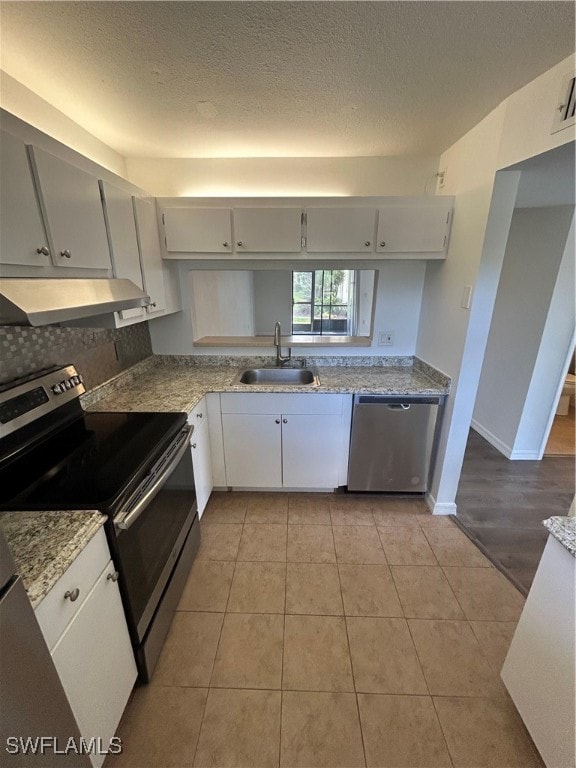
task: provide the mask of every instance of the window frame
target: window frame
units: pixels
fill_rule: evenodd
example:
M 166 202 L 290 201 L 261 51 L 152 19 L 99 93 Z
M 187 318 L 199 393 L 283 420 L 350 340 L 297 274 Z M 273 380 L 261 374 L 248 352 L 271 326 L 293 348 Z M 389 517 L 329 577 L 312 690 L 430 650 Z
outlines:
M 292 270 L 292 321 L 291 325 L 292 335 L 311 336 L 319 335 L 324 336 L 347 336 L 354 335 L 354 328 L 356 324 L 357 306 L 357 291 L 358 281 L 357 270 L 323 269 L 319 270 L 305 269 Z M 350 273 L 351 291 L 351 298 L 346 304 L 340 303 L 324 302 L 325 290 L 325 275 L 330 272 L 331 285 L 333 280 L 333 274 L 336 270 Z M 294 277 L 296 273 L 311 273 L 310 301 L 295 301 L 294 294 Z M 325 330 L 323 326 L 326 321 L 328 325 L 339 319 L 332 316 L 333 308 L 345 307 L 347 311 L 346 323 L 347 327 L 344 333 L 340 331 Z M 308 323 L 310 330 L 295 330 L 294 317 L 294 306 L 309 306 Z M 319 302 L 316 297 L 317 273 L 322 273 L 322 279 Z M 314 328 L 315 321 L 320 323 L 319 329 Z M 319 318 L 316 317 L 316 308 L 320 309 Z M 324 319 L 326 309 L 328 313 L 328 318 Z M 332 297 L 332 290 L 329 290 L 328 295 Z

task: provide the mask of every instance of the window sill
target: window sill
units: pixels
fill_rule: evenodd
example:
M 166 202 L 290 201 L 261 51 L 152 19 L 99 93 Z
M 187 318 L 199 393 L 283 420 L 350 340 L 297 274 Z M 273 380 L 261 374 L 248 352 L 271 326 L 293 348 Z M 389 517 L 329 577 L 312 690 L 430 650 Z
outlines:
M 371 337 L 359 336 L 344 336 L 299 335 L 295 336 L 281 336 L 282 348 L 291 347 L 367 347 L 371 346 L 372 341 Z M 194 340 L 194 346 L 201 347 L 273 347 L 273 336 L 205 336 Z

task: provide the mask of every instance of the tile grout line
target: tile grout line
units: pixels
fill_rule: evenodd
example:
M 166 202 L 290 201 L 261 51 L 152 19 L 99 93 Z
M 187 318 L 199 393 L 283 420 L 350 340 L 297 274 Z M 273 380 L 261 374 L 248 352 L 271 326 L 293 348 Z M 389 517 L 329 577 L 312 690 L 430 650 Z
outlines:
M 220 644 L 224 625 L 236 570 L 240 545 L 244 528 L 244 522 L 246 515 L 247 509 L 245 509 L 242 524 L 242 528 L 234 561 L 234 566 L 230 582 L 226 604 L 224 611 L 217 644 L 211 670 L 208 686 L 206 698 L 203 709 L 199 727 L 197 740 L 191 765 L 193 766 L 195 762 L 201 735 L 202 728 L 204 721 L 209 696 L 212 688 L 211 684 L 218 651 Z
M 430 696 L 434 710 L 435 716 L 441 731 L 442 735 L 450 761 L 452 766 L 454 766 L 454 761 L 443 726 L 436 706 L 435 696 Z
M 348 630 L 348 626 L 346 614 L 344 613 L 343 617 L 350 661 L 350 666 L 354 691 L 358 721 L 360 733 L 365 766 L 367 766 L 366 750 L 363 730 L 358 697 L 358 693 L 356 685 L 349 635 Z M 337 564 L 337 570 L 340 589 L 340 593 L 343 610 L 344 612 L 344 602 L 342 592 L 342 586 L 339 568 Z
M 286 633 L 286 618 L 287 596 L 288 568 L 288 540 L 290 508 L 290 492 L 288 495 L 287 508 L 286 531 L 286 553 L 284 591 L 284 604 L 283 627 L 282 653 L 281 662 L 280 697 L 280 719 L 279 730 L 278 753 L 278 766 L 281 766 L 282 752 L 283 713 L 284 695 L 284 661 Z

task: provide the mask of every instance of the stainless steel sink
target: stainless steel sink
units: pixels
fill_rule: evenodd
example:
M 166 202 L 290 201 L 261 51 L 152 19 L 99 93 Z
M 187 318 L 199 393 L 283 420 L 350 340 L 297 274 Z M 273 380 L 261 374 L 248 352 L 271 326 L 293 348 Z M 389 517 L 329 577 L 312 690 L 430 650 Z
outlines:
M 262 385 L 296 385 L 319 386 L 320 382 L 318 372 L 312 368 L 289 368 L 275 367 L 273 368 L 256 368 L 244 370 L 238 374 L 234 380 L 233 384 Z

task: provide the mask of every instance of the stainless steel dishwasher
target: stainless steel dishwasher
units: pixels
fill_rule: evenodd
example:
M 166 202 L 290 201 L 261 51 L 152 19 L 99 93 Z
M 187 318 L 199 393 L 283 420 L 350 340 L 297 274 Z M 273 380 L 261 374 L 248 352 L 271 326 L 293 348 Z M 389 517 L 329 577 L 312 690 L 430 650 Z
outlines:
M 348 491 L 423 492 L 427 491 L 429 468 L 434 445 L 438 412 L 444 398 L 440 396 L 415 397 L 374 395 L 354 395 L 348 479 Z

